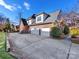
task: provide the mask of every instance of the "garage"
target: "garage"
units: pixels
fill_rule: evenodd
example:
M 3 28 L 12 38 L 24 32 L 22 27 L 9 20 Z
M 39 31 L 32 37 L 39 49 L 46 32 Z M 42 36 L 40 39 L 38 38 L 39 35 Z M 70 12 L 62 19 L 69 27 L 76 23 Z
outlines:
M 41 35 L 41 30 L 37 28 L 32 28 L 31 30 L 31 34 L 40 35 Z
M 50 28 L 42 28 L 41 31 L 41 36 L 50 37 Z
M 42 29 L 36 28 L 32 28 L 31 30 L 31 34 L 39 35 L 47 37 L 51 36 L 50 35 L 50 28 L 40 28 Z

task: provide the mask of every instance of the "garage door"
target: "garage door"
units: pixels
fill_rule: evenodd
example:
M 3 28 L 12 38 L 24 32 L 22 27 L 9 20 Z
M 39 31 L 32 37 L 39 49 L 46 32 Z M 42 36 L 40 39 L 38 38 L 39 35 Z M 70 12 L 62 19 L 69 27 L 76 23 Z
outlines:
M 37 28 L 32 28 L 31 31 L 32 34 L 41 35 L 41 30 Z
M 44 28 L 40 29 L 36 28 L 32 28 L 31 31 L 32 34 L 39 35 L 47 37 L 51 36 L 50 35 L 50 28 Z
M 50 36 L 50 28 L 42 28 L 41 31 L 41 36 L 51 37 Z

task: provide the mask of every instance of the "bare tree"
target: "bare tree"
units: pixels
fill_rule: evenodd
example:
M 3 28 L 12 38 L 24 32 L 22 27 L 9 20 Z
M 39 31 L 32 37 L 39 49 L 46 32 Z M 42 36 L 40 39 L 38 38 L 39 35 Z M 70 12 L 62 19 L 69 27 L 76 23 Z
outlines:
M 7 18 L 5 24 L 5 28 L 7 32 L 11 30 L 10 22 L 9 18 Z

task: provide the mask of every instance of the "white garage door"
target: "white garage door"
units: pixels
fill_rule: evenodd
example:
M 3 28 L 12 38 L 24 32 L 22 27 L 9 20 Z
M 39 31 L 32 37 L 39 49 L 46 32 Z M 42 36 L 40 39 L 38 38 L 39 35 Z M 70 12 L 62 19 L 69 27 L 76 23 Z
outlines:
M 40 35 L 43 36 L 50 37 L 50 28 L 44 28 L 40 29 L 36 28 L 32 28 L 31 31 L 32 34 Z
M 39 35 L 39 29 L 35 28 L 32 28 L 31 31 L 32 35 L 33 34 Z
M 50 37 L 50 28 L 42 28 L 41 31 L 41 35 L 43 36 Z

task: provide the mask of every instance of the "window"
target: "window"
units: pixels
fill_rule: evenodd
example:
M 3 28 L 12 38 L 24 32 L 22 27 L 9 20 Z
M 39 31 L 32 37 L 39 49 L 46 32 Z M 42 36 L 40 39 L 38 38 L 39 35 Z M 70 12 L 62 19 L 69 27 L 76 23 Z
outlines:
M 41 21 L 41 16 L 37 18 L 37 21 Z
M 43 21 L 43 14 L 36 17 L 36 23 L 44 22 Z

